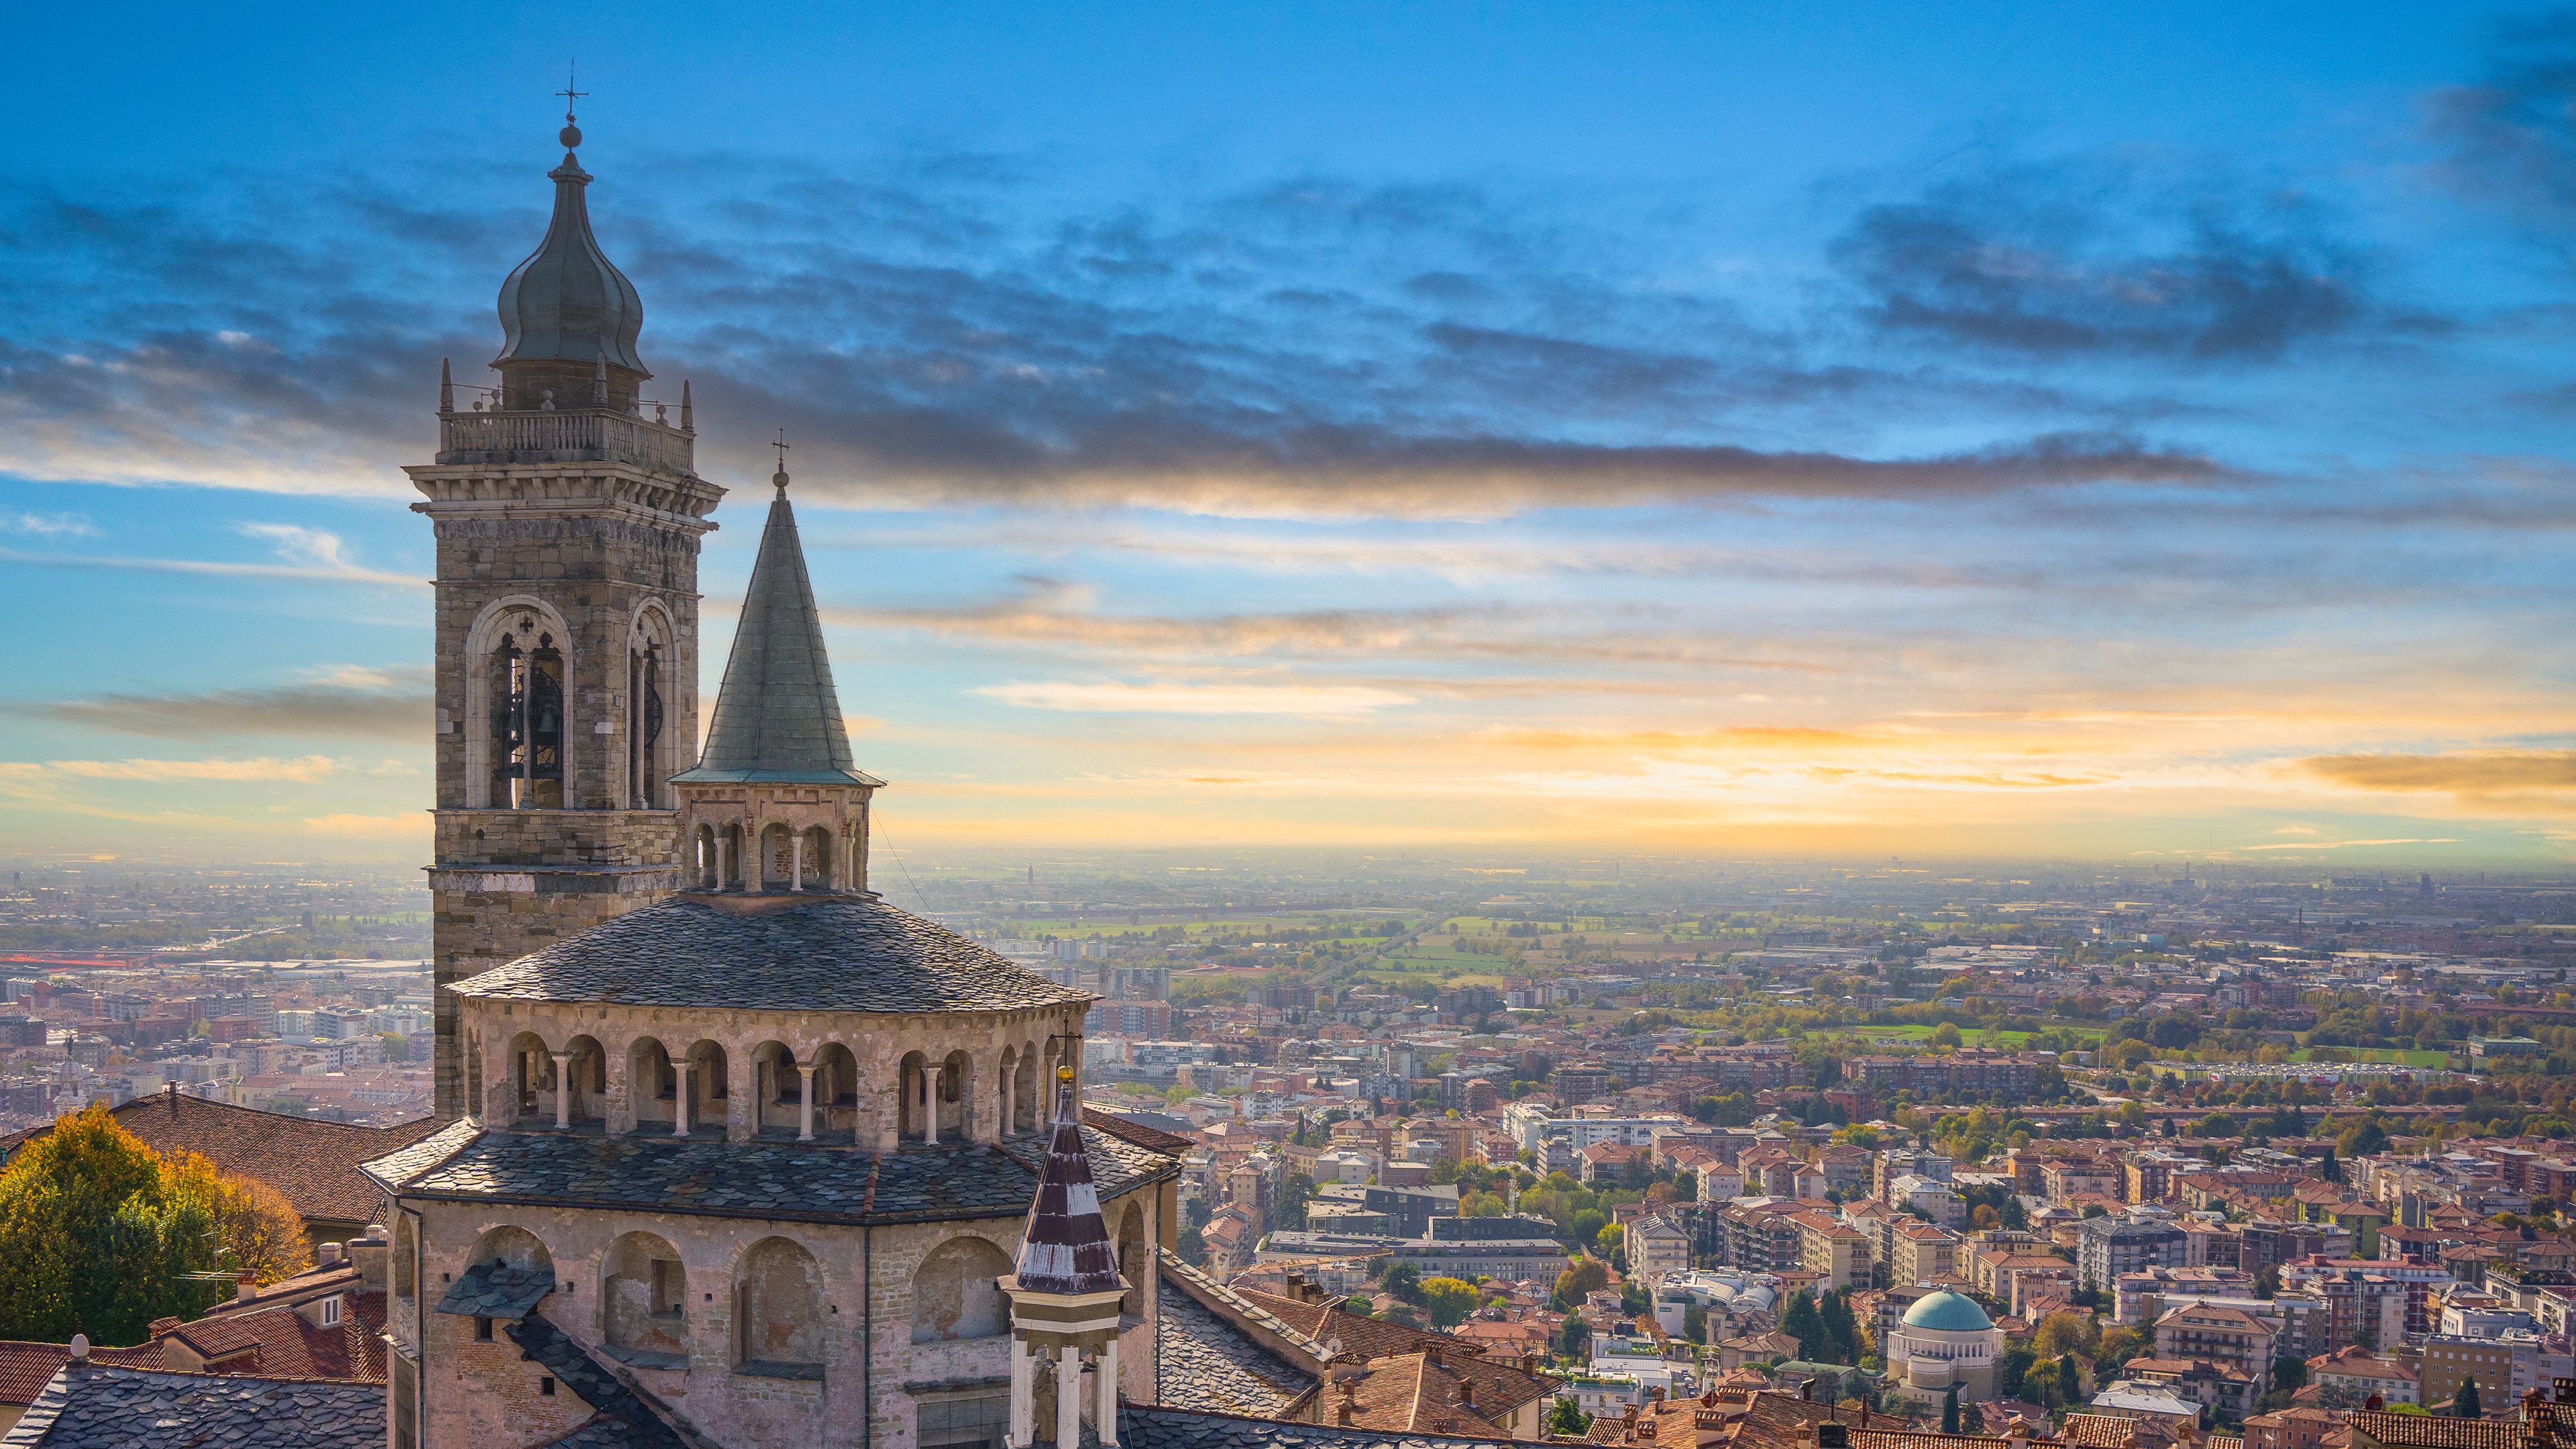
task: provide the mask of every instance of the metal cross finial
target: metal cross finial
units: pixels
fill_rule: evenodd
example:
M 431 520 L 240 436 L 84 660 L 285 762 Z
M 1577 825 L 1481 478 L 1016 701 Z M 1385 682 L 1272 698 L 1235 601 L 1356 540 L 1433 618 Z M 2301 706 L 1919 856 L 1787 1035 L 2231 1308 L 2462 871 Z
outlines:
M 779 436 L 771 445 L 778 453 L 778 470 L 784 472 L 784 452 L 791 450 L 791 446 L 784 441 L 784 432 L 782 426 L 779 430 Z
M 576 83 L 577 61 L 568 63 L 568 83 L 565 91 L 556 93 L 567 99 L 567 107 L 566 120 L 569 125 L 574 121 L 574 101 L 589 94 L 573 89 Z

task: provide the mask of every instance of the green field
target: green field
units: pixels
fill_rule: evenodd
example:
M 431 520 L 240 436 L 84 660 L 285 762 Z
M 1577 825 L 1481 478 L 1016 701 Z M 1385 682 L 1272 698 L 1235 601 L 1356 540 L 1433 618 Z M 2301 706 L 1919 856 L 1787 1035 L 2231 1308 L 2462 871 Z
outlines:
M 1268 932 L 1313 930 L 1323 917 L 1275 917 L 1246 915 L 1203 921 L 1165 917 L 1130 926 L 1123 921 L 1095 918 L 1077 922 L 1069 918 L 1014 920 L 1005 923 L 1022 938 L 1030 939 L 1049 936 L 1065 939 L 1089 939 L 1150 938 L 1158 927 L 1181 926 L 1191 940 L 1214 934 L 1245 934 L 1261 940 Z M 1380 937 L 1347 936 L 1334 939 L 1347 943 L 1384 940 Z M 1352 913 L 1338 912 L 1332 914 L 1348 921 Z
M 1871 1025 L 1830 1029 L 1828 1033 L 1920 1041 L 1928 1039 L 1938 1027 L 1930 1025 Z M 1985 1031 L 1963 1026 L 1960 1030 L 1964 1044 L 2021 1047 L 2037 1032 L 2003 1030 Z M 2103 1028 L 2078 1026 L 2070 1023 L 2052 1029 L 2087 1041 L 2098 1042 L 2103 1034 Z
M 2345 1048 L 2357 1061 L 2402 1064 L 2412 1067 L 2439 1068 L 2446 1066 L 2451 1059 L 2448 1053 L 2437 1051 Z M 2288 1059 L 2294 1062 L 2309 1062 L 2312 1058 L 2313 1047 L 2291 1053 Z

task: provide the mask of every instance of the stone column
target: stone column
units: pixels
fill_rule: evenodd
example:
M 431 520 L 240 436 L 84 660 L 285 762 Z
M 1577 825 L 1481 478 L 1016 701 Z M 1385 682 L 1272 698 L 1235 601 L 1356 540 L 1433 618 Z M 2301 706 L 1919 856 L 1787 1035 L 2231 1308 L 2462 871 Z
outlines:
M 939 1086 L 938 1078 L 941 1068 L 925 1061 L 921 1075 L 922 1085 L 924 1139 L 927 1145 L 936 1145 L 938 1140 Z
M 814 1081 L 818 1066 L 818 1062 L 797 1062 L 796 1066 L 801 1076 L 801 1094 L 798 1141 L 811 1141 L 814 1137 Z
M 1011 1065 L 1003 1065 L 997 1072 L 1001 1094 L 998 1121 L 998 1136 L 1007 1137 L 1014 1131 L 1014 1093 L 1017 1068 Z
M 673 1135 L 685 1137 L 689 1133 L 691 1120 L 692 1072 L 695 1062 L 691 1059 L 683 1058 L 672 1063 L 675 1078 Z
M 556 1082 L 555 1125 L 559 1130 L 571 1126 L 569 1113 L 572 1089 L 572 1054 L 568 1052 L 551 1052 L 550 1055 L 556 1066 Z
M 1027 1342 L 1014 1336 L 1009 1344 L 1010 1398 L 1007 1440 L 1012 1449 L 1028 1449 L 1034 1434 L 1034 1366 L 1031 1347 Z
M 1117 1444 L 1118 1360 L 1118 1341 L 1114 1334 L 1108 1338 L 1097 1359 L 1097 1401 L 1095 1407 L 1096 1426 L 1100 1443 L 1108 1449 L 1114 1449 Z
M 789 878 L 789 890 L 800 894 L 803 890 L 802 879 L 802 864 L 803 832 L 799 829 L 791 834 L 791 844 Z
M 1080 1349 L 1069 1343 L 1060 1348 L 1057 1375 L 1057 1449 L 1078 1449 L 1081 1412 Z

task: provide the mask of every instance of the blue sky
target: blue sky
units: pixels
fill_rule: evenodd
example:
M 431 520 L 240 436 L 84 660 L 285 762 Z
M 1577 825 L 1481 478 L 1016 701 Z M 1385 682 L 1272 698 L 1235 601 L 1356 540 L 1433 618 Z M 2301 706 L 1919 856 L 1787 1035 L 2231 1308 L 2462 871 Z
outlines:
M 427 459 L 438 360 L 480 379 L 498 281 L 542 233 L 564 61 L 578 56 L 593 218 L 647 303 L 642 350 L 664 392 L 691 381 L 709 476 L 740 491 L 783 426 L 845 703 L 897 845 L 1227 841 L 2209 855 L 2405 864 L 2560 859 L 2575 776 L 2566 636 L 2576 23 L 2543 10 L 2412 6 L 1892 6 L 639 7 L 619 8 L 45 12 L 19 35 L 13 155 L 0 200 L 0 599 L 27 621 L 0 726 L 0 802 L 31 849 L 407 858 L 425 842 L 429 538 L 398 465 Z M 728 502 L 705 555 L 712 687 L 757 528 L 757 486 Z

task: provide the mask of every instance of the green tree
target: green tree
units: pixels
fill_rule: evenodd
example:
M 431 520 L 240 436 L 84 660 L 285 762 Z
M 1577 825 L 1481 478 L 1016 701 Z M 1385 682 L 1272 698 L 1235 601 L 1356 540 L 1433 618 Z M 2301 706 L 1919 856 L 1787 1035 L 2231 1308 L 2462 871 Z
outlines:
M 1963 1039 L 1958 1027 L 1954 1023 L 1942 1022 L 1929 1036 L 1929 1044 L 1936 1049 L 1954 1049 L 1962 1045 Z
M 1811 1292 L 1802 1287 L 1793 1296 L 1779 1321 L 1779 1329 L 1800 1341 L 1800 1358 L 1810 1362 L 1823 1362 L 1830 1345 L 1830 1338 Z
M 197 1317 L 223 1294 L 215 1285 L 188 1282 L 187 1274 L 229 1268 L 277 1277 L 279 1248 L 261 1249 L 262 1263 L 227 1261 L 241 1229 L 226 1218 L 239 1210 L 240 1193 L 204 1160 L 187 1153 L 167 1161 L 118 1125 L 104 1108 L 94 1107 L 59 1122 L 52 1131 L 30 1143 L 0 1176 L 0 1263 L 0 1338 L 62 1342 L 78 1331 L 104 1346 L 140 1342 L 156 1317 Z
M 1836 1355 L 1832 1362 L 1848 1364 L 1857 1363 L 1859 1357 L 1858 1328 L 1848 1304 L 1846 1292 L 1838 1290 L 1827 1294 L 1821 1302 L 1820 1314 Z
M 2476 1382 L 2473 1377 L 2464 1377 L 2456 1391 L 2453 1400 L 2453 1416 L 2462 1419 L 2474 1419 L 2482 1417 L 2482 1407 Z
M 2077 1403 L 2081 1397 L 2081 1372 L 2075 1354 L 2065 1354 L 2057 1359 L 2056 1385 L 2060 1403 L 2070 1405 Z
M 1589 1248 L 1596 1242 L 1601 1230 L 1610 1223 L 1607 1214 L 1596 1208 L 1582 1208 L 1575 1213 L 1573 1223 L 1573 1235 L 1578 1246 Z
M 1606 1288 L 1609 1276 L 1607 1266 L 1601 1260 L 1587 1257 L 1576 1261 L 1572 1266 L 1559 1274 L 1555 1284 L 1555 1299 L 1568 1311 L 1577 1308 L 1589 1293 Z
M 1436 1277 L 1420 1282 L 1421 1301 L 1431 1320 L 1433 1327 L 1444 1331 L 1464 1321 L 1478 1304 L 1479 1296 L 1474 1284 L 1452 1277 Z
M 1961 1432 L 1959 1386 L 1955 1383 L 1950 1386 L 1945 1394 L 1941 1426 L 1941 1433 L 1954 1435 Z
M 1396 1261 L 1388 1267 L 1381 1280 L 1384 1291 L 1406 1304 L 1420 1306 L 1425 1300 L 1417 1269 L 1409 1262 Z
M 1579 1313 L 1569 1311 L 1561 1322 L 1559 1333 L 1560 1354 L 1568 1358 L 1582 1358 L 1589 1332 L 1588 1325 Z
M 1706 1317 L 1704 1308 L 1695 1302 L 1686 1306 L 1684 1316 L 1684 1337 L 1691 1343 L 1705 1346 L 1707 1342 Z
M 1194 1267 L 1205 1267 L 1209 1260 L 1201 1228 L 1197 1226 L 1185 1226 L 1178 1235 L 1175 1246 L 1175 1252 L 1184 1262 Z
M 1573 1397 L 1559 1397 L 1553 1401 L 1547 1420 L 1547 1431 L 1550 1435 L 1568 1438 L 1582 1438 L 1588 1434 L 1592 1424 L 1592 1417 L 1581 1412 Z
M 1999 1396 L 2006 1399 L 2026 1397 L 2025 1377 L 2037 1358 L 2035 1354 L 2026 1344 L 2009 1346 L 1997 1359 L 1997 1387 Z

